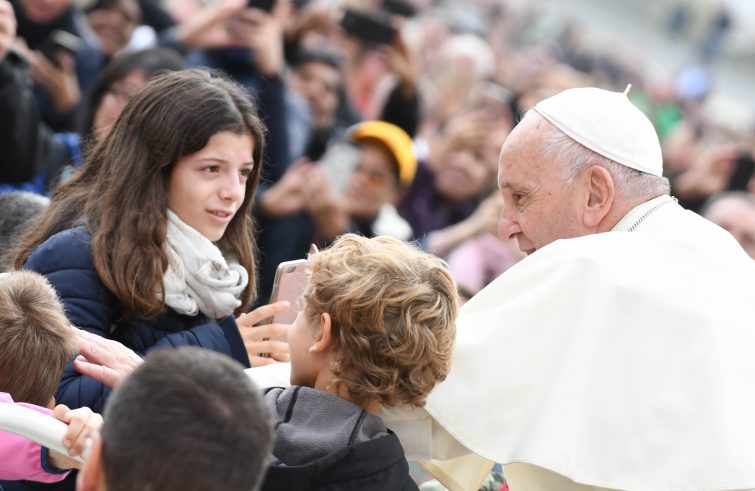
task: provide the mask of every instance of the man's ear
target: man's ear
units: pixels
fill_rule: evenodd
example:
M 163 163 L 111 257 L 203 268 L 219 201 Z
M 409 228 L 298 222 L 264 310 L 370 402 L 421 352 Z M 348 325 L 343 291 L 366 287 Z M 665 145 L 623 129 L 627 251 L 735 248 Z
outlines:
M 605 168 L 596 165 L 589 168 L 585 171 L 586 198 L 585 207 L 583 213 L 583 224 L 589 228 L 596 228 L 604 219 L 611 209 L 615 196 L 615 189 L 612 176 Z
M 319 320 L 319 325 L 316 333 L 314 337 L 314 342 L 308 350 L 311 353 L 322 353 L 327 351 L 332 344 L 331 329 L 331 319 L 329 313 L 322 313 Z
M 92 443 L 87 458 L 78 474 L 76 484 L 76 491 L 106 491 L 105 478 L 103 469 L 102 454 L 102 441 L 99 435 L 92 436 Z

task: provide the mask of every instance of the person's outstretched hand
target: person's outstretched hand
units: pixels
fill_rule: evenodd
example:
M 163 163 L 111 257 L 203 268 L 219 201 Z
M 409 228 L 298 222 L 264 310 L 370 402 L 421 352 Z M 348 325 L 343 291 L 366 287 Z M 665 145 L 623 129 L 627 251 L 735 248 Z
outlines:
M 143 362 L 142 358 L 133 351 L 117 341 L 109 340 L 79 329 L 77 333 L 80 354 L 73 362 L 74 369 L 80 373 L 99 381 L 110 387 L 115 387 L 121 382 L 137 367 Z

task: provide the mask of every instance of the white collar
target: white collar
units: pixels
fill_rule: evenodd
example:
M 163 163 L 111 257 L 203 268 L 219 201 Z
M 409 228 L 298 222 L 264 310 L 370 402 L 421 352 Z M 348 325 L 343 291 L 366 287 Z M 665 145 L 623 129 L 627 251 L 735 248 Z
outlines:
M 627 232 L 631 231 L 642 221 L 659 207 L 664 205 L 669 202 L 674 202 L 676 199 L 668 195 L 662 195 L 642 203 L 633 208 L 613 227 L 611 231 L 623 231 Z

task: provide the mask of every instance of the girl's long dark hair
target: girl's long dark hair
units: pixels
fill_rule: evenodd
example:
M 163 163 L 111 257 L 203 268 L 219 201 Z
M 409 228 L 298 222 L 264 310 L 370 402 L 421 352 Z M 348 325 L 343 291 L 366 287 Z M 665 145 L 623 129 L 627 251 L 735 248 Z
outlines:
M 151 81 L 133 96 L 107 137 L 93 148 L 86 160 L 84 171 L 56 193 L 42 224 L 50 231 L 49 215 L 55 215 L 57 205 L 67 205 L 71 196 L 84 199 L 82 218 L 92 236 L 92 252 L 94 265 L 102 281 L 121 301 L 126 318 L 147 318 L 156 316 L 166 308 L 161 297 L 163 275 L 169 263 L 163 247 L 167 231 L 167 189 L 172 170 L 179 159 L 204 148 L 212 136 L 223 131 L 251 135 L 253 142 L 254 168 L 247 182 L 245 198 L 217 245 L 224 253 L 233 255 L 249 273 L 249 285 L 242 294 L 240 312 L 252 303 L 256 283 L 253 228 L 250 210 L 258 181 L 265 141 L 265 128 L 249 95 L 243 88 L 214 72 L 202 69 L 192 69 L 160 75 Z M 24 251 L 16 260 L 17 267 L 21 266 L 35 246 L 48 238 L 38 234 L 26 238 Z

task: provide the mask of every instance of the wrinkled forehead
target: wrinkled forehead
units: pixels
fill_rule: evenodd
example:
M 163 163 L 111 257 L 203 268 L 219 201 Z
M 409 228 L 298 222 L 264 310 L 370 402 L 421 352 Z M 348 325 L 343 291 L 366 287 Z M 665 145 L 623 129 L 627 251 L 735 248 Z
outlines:
M 542 152 L 543 138 L 550 124 L 544 118 L 534 111 L 528 111 L 520 122 L 511 132 L 503 143 L 499 156 L 498 176 L 500 185 L 502 176 L 511 172 L 516 172 L 523 166 L 532 167 L 537 161 L 542 159 Z

